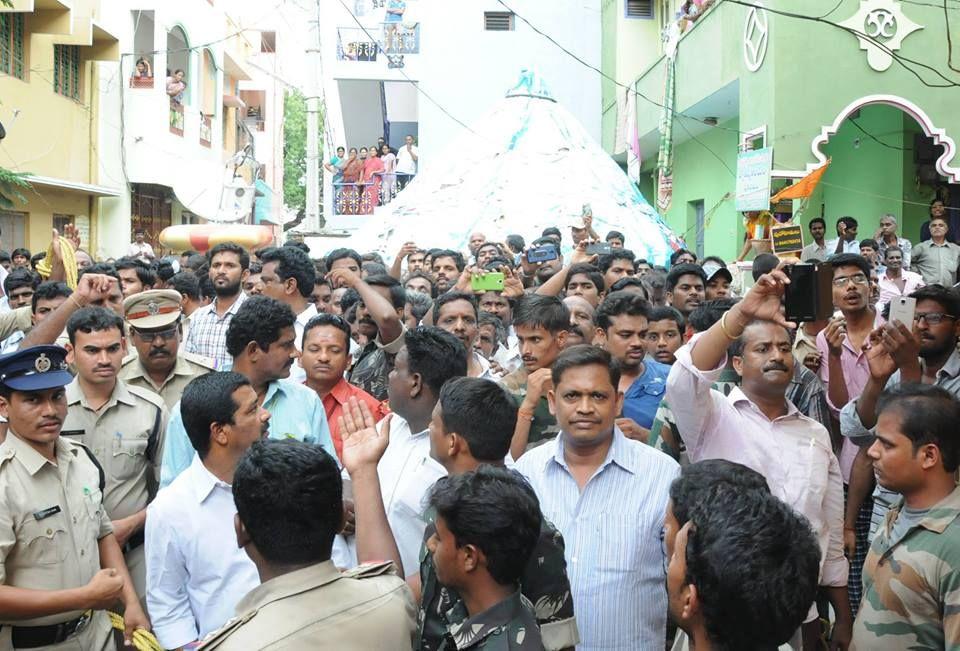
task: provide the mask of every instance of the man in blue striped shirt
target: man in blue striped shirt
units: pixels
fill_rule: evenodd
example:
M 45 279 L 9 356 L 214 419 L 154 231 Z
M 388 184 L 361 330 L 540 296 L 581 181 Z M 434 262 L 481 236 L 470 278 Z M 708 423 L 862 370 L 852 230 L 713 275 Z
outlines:
M 515 468 L 527 477 L 541 501 L 543 516 L 555 524 L 564 537 L 568 574 L 570 579 L 581 640 L 579 651 L 629 651 L 664 648 L 667 606 L 661 534 L 672 480 L 678 475 L 679 467 L 670 457 L 634 440 L 627 439 L 614 423 L 622 408 L 618 365 L 605 350 L 582 344 L 563 351 L 552 366 L 553 389 L 547 396 L 561 430 L 554 442 L 525 452 Z

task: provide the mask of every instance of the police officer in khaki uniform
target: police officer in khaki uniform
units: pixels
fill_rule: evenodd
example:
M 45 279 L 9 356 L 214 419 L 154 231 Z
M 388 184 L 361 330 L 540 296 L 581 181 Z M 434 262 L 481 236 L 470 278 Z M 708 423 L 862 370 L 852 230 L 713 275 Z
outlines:
M 232 486 L 237 510 L 236 527 L 237 541 L 257 567 L 262 584 L 243 597 L 237 607 L 237 617 L 207 639 L 200 649 L 223 651 L 246 651 L 253 649 L 317 650 L 368 649 L 380 651 L 409 651 L 412 647 L 416 610 L 411 592 L 392 563 L 369 564 L 341 574 L 330 559 L 332 545 L 343 519 L 342 482 L 336 461 L 319 446 L 288 439 L 262 441 L 254 444 L 237 465 Z
M 92 453 L 81 444 L 59 436 L 67 410 L 64 386 L 71 381 L 63 348 L 50 345 L 31 347 L 0 357 L 0 413 L 9 420 L 9 434 L 0 446 L 0 649 L 38 649 L 64 651 L 95 651 L 114 648 L 110 621 L 103 609 L 124 606 L 128 640 L 136 627 L 149 629 L 149 623 L 139 603 L 102 501 L 104 475 Z
M 106 480 L 103 502 L 124 555 L 138 594 L 142 598 L 145 593 L 145 559 L 143 547 L 146 507 L 155 494 L 159 480 L 159 464 L 167 418 L 167 411 L 161 398 L 153 392 L 128 385 L 116 377 L 126 350 L 122 319 L 103 307 L 90 307 L 75 312 L 66 325 L 69 338 L 67 361 L 76 366 L 77 376 L 66 388 L 68 411 L 62 434 L 80 440 L 92 451 L 104 469 Z
M 214 368 L 213 360 L 182 351 L 181 344 L 183 336 L 181 295 L 173 290 L 148 290 L 129 297 L 124 301 L 125 318 L 129 326 L 129 335 L 135 349 L 123 362 L 119 378 L 127 384 L 155 392 L 162 397 L 168 410 L 172 410 L 180 398 L 187 384 L 194 378 L 209 372 Z

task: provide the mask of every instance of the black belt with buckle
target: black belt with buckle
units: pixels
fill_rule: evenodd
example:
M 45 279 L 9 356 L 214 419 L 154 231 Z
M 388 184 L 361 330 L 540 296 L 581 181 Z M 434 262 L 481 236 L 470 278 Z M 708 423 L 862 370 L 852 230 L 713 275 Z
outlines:
M 31 649 L 60 643 L 82 632 L 91 620 L 94 611 L 88 610 L 76 619 L 57 624 L 42 626 L 12 626 L 12 634 L 11 641 L 15 649 Z
M 121 548 L 123 553 L 126 554 L 136 549 L 144 544 L 145 538 L 144 530 L 141 530 L 131 536 Z

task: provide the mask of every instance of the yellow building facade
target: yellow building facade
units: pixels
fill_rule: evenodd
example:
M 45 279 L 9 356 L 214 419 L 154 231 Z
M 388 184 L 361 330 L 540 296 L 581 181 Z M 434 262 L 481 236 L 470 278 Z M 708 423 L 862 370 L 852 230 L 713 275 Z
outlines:
M 99 78 L 96 61 L 119 61 L 119 43 L 113 32 L 100 21 L 100 0 L 14 0 L 12 6 L 0 6 L 0 120 L 7 134 L 0 144 L 0 167 L 27 174 L 32 187 L 22 192 L 27 202 L 17 202 L 13 210 L 0 210 L 0 239 L 5 250 L 24 246 L 35 253 L 48 247 L 51 229 L 73 221 L 81 231 L 84 248 L 96 241 L 100 198 L 117 196 L 124 190 L 122 180 L 100 178 L 97 145 L 99 123 L 98 88 L 102 84 L 120 81 Z

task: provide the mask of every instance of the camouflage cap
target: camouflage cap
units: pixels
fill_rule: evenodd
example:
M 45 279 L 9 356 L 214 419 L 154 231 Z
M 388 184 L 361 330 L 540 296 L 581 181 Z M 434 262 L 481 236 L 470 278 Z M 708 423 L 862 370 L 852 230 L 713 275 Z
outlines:
M 172 325 L 180 319 L 181 313 L 181 295 L 176 290 L 149 290 L 135 294 L 125 299 L 123 304 L 125 317 L 128 323 L 133 327 L 139 329 L 152 329 Z

